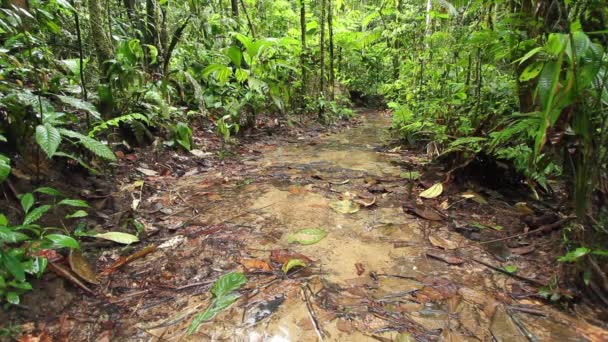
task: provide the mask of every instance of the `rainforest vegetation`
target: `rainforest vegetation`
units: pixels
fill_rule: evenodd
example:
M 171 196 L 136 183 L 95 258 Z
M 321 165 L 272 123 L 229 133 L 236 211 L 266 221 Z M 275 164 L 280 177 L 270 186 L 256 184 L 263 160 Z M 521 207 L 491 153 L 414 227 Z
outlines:
M 608 239 L 608 4 L 605 0 L 105 0 L 4 0 L 0 9 L 0 182 L 6 207 L 0 208 L 0 293 L 4 307 L 20 304 L 20 298 L 32 289 L 31 279 L 42 276 L 54 255 L 78 249 L 82 240 L 96 237 L 125 242 L 134 236 L 117 232 L 94 233 L 80 222 L 96 209 L 75 194 L 64 194 L 50 185 L 51 170 L 109 177 L 132 147 L 174 151 L 185 155 L 198 148 L 192 134 L 206 122 L 222 142 L 222 156 L 233 155 L 232 143 L 257 131 L 263 118 L 291 126 L 313 121 L 327 126 L 356 117 L 357 107 L 372 107 L 392 113 L 392 124 L 386 126 L 404 148 L 421 152 L 446 171 L 442 184 L 476 181 L 495 189 L 515 187 L 533 202 L 559 197 L 563 219 L 556 243 L 562 252 L 552 260 L 554 267 L 573 277 L 575 286 L 606 301 Z M 563 293 L 545 289 L 544 296 L 559 300 Z

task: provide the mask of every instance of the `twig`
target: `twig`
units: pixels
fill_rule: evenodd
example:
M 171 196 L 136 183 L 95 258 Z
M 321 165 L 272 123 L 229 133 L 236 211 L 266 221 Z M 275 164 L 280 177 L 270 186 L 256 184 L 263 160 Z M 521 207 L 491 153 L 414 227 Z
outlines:
M 544 287 L 548 285 L 537 280 L 526 277 L 513 273 L 511 273 L 505 270 L 490 264 L 486 262 L 476 258 L 471 258 L 470 260 L 474 261 L 492 269 L 499 272 L 507 275 L 533 284 L 540 287 Z
M 307 283 L 307 285 L 302 287 L 301 291 L 303 296 L 304 297 L 306 306 L 308 311 L 309 317 L 312 323 L 316 333 L 320 341 L 324 341 L 322 332 L 321 331 L 320 326 L 313 309 L 307 294 L 306 292 L 307 290 L 311 292 L 312 293 Z
M 551 224 L 542 226 L 534 230 L 509 236 L 507 237 L 490 240 L 486 241 L 457 247 L 449 249 L 447 250 L 455 250 L 464 248 L 471 247 L 479 246 L 495 242 L 498 242 L 507 240 L 536 233 L 554 229 L 559 226 L 564 224 L 576 218 L 571 216 Z

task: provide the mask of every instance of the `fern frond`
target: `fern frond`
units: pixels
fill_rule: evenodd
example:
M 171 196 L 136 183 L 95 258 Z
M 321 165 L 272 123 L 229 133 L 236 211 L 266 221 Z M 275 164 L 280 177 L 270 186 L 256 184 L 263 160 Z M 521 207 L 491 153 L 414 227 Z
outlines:
M 81 134 L 77 132 L 62 128 L 60 130 L 60 134 L 71 138 L 77 139 L 81 145 L 82 145 L 94 154 L 99 157 L 105 159 L 109 161 L 116 161 L 116 157 L 110 148 L 103 143 L 88 136 Z

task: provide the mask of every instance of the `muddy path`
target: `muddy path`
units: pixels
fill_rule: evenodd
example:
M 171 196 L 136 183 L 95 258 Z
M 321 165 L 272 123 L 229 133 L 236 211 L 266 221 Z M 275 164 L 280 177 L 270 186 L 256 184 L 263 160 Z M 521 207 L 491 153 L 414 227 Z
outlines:
M 402 207 L 415 202 L 423 184 L 403 178 L 403 172 L 420 170 L 426 157 L 387 147 L 390 117 L 378 112 L 365 112 L 362 124 L 339 133 L 251 147 L 257 152 L 239 161 L 236 169 L 190 175 L 169 181 L 156 177 L 145 178 L 148 186 L 164 184 L 167 189 L 142 200 L 141 210 L 147 238 L 137 246 L 104 252 L 94 263 L 98 269 L 106 268 L 120 258 L 146 249 L 147 253 L 101 278 L 98 297 L 80 296 L 52 326 L 52 331 L 72 341 L 354 341 L 437 341 L 584 341 L 608 338 L 604 331 L 582 320 L 578 314 L 562 312 L 535 297 L 538 283 L 548 281 L 548 275 L 528 260 L 544 257 L 540 248 L 525 256 L 514 253 L 503 263 L 484 248 L 458 248 L 474 243 L 449 227 L 446 219 L 414 214 Z M 211 286 L 219 277 L 230 272 L 243 272 L 249 281 L 239 290 L 240 299 L 190 335 L 186 333 L 193 317 L 207 308 L 212 300 Z M 418 204 L 440 208 L 446 199 L 451 205 L 442 216 L 454 209 L 454 216 L 475 215 L 476 220 L 501 216 L 493 222 L 508 225 L 513 216 L 500 215 L 500 206 L 469 201 L 457 194 L 454 201 L 447 194 Z M 304 228 L 320 228 L 328 234 L 314 245 L 289 244 L 290 235 Z M 508 264 L 519 267 L 519 279 L 472 260 L 479 259 L 500 268 Z M 303 259 L 308 266 L 283 273 L 280 267 L 291 258 Z M 473 215 L 463 209 L 474 207 Z

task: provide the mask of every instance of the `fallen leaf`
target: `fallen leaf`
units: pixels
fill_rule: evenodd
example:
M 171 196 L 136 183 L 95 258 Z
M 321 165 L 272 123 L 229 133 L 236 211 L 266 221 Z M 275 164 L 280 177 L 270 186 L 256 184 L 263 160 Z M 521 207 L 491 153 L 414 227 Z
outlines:
M 426 190 L 419 194 L 419 196 L 423 198 L 432 199 L 437 197 L 442 194 L 443 190 L 443 186 L 441 183 L 437 183 Z
M 525 255 L 531 253 L 535 251 L 535 246 L 533 245 L 527 245 L 529 246 L 525 246 L 514 248 L 510 248 L 511 253 L 517 255 Z
M 429 239 L 429 240 L 433 246 L 448 250 L 457 248 L 458 246 L 455 242 L 439 237 L 431 235 L 430 234 Z
M 364 265 L 361 263 L 355 263 L 355 265 L 356 271 L 358 276 L 361 276 L 365 271 Z
M 308 192 L 306 188 L 300 185 L 291 185 L 288 187 L 288 191 L 293 194 L 304 194 L 307 192 Z
M 115 242 L 123 244 L 128 244 L 126 245 L 139 241 L 139 238 L 136 236 L 131 234 L 120 232 L 106 232 L 108 233 L 98 234 L 94 235 L 94 237 L 112 241 Z
M 487 202 L 484 197 L 477 193 L 472 191 L 468 191 L 461 194 L 461 197 L 468 199 L 471 199 L 476 202 L 480 204 L 487 204 Z
M 193 149 L 189 151 L 191 152 L 190 153 L 196 157 L 201 158 L 211 156 L 214 154 L 210 152 L 205 152 L 201 150 L 197 149 Z
M 344 200 L 340 201 L 336 201 L 329 204 L 330 207 L 335 211 L 339 213 L 346 214 L 350 214 L 358 212 L 360 209 L 359 205 L 349 200 Z
M 147 176 L 156 176 L 159 174 L 156 171 L 140 167 L 138 168 L 136 168 L 136 170 L 143 174 Z
M 83 257 L 81 252 L 77 250 L 71 249 L 68 259 L 71 270 L 82 279 L 89 283 L 97 285 L 99 284 L 96 273 L 92 269 L 90 265 L 87 260 Z
M 329 181 L 330 184 L 335 185 L 344 185 L 349 183 L 350 181 L 350 179 L 347 179 L 343 181 Z
M 313 260 L 302 254 L 286 249 L 279 249 L 271 251 L 270 260 L 275 263 L 284 264 L 291 259 L 300 259 L 304 261 L 309 264 L 313 262 Z
M 257 259 L 241 259 L 240 262 L 246 269 L 251 270 L 267 272 L 271 272 L 273 271 L 272 267 L 268 264 L 268 262 L 263 260 Z
M 404 211 L 408 212 L 427 220 L 434 221 L 441 221 L 445 218 L 435 210 L 431 208 L 424 205 L 419 205 L 417 204 L 413 207 L 404 205 L 403 207 Z
M 291 259 L 283 265 L 281 269 L 282 269 L 283 273 L 287 274 L 289 271 L 295 267 L 307 267 L 307 263 L 300 259 Z
M 466 261 L 462 259 L 455 256 L 443 253 L 441 253 L 437 251 L 427 251 L 426 254 L 428 256 L 445 262 L 451 265 L 460 265 L 462 264 Z
M 369 207 L 375 204 L 376 203 L 376 199 L 374 196 L 371 200 L 366 202 L 365 200 L 361 199 L 355 199 L 354 202 L 356 202 L 356 203 L 364 206 L 365 207 Z
M 527 215 L 533 215 L 534 213 L 534 211 L 527 206 L 527 203 L 523 202 L 519 202 L 515 204 L 515 206 L 516 210 L 522 214 Z
M 327 232 L 321 229 L 317 228 L 306 228 L 298 231 L 287 236 L 287 243 L 298 243 L 304 245 L 308 245 L 317 243 L 323 239 L 327 236 Z

